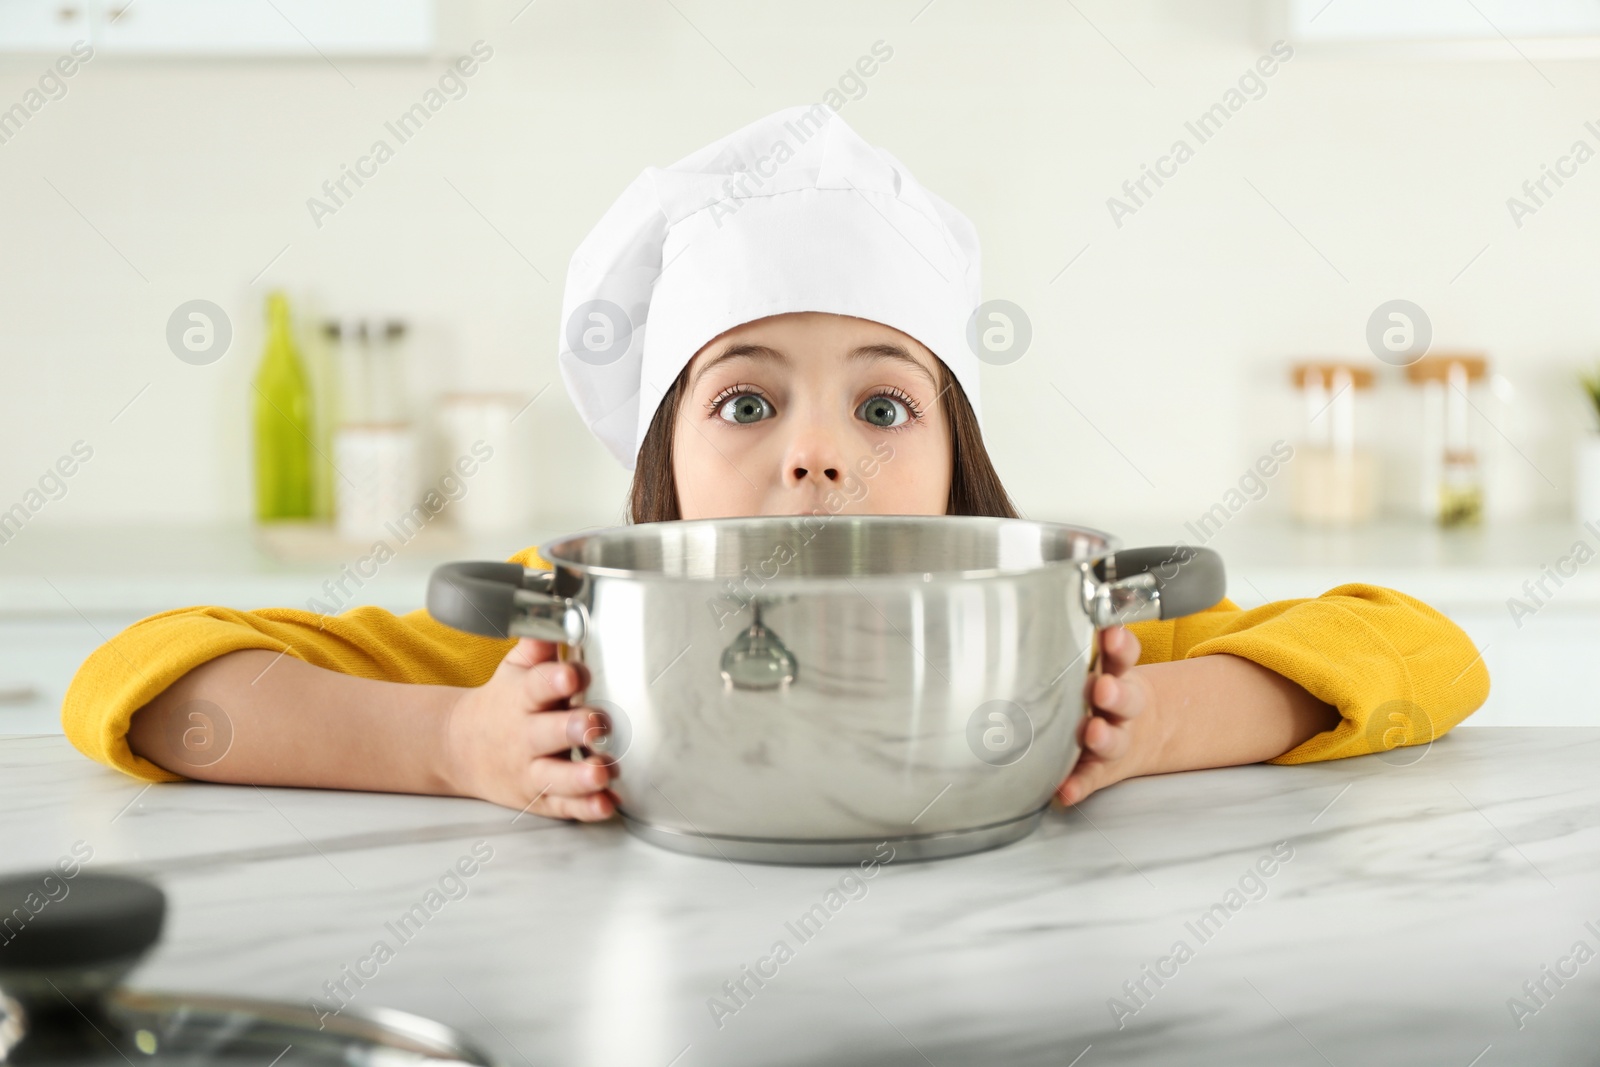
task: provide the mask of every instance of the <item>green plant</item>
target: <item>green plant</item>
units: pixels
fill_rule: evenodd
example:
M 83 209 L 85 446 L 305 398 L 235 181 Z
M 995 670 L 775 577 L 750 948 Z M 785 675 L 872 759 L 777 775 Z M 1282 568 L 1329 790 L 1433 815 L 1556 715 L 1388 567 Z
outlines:
M 1579 379 L 1596 413 L 1597 421 L 1600 421 L 1600 365 L 1594 370 L 1588 373 L 1579 374 Z

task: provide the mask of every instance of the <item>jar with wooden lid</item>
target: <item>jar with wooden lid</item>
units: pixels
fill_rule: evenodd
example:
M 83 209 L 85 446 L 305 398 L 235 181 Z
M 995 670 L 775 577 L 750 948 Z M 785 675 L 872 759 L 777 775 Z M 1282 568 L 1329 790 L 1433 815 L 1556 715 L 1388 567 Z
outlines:
M 1474 411 L 1483 409 L 1478 395 L 1485 388 L 1489 363 L 1482 352 L 1435 352 L 1406 367 L 1407 380 L 1421 389 L 1422 466 L 1420 484 L 1422 510 L 1444 527 L 1480 524 L 1484 508 L 1482 446 Z
M 1293 515 L 1300 521 L 1316 525 L 1354 525 L 1372 518 L 1377 498 L 1377 464 L 1369 442 L 1371 431 L 1370 394 L 1375 380 L 1371 370 L 1360 365 L 1332 360 L 1311 360 L 1294 363 L 1291 376 L 1304 409 L 1305 432 L 1293 460 Z

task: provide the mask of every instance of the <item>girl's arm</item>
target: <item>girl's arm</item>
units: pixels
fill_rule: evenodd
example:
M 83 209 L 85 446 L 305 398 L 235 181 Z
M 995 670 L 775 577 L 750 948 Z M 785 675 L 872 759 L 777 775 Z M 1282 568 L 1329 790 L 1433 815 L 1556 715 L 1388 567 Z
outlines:
M 1241 657 L 1222 654 L 1137 666 L 1141 644 L 1131 632 L 1118 626 L 1103 633 L 1103 673 L 1091 679 L 1088 696 L 1095 712 L 1083 726 L 1084 754 L 1056 794 L 1067 804 L 1075 804 L 1099 788 L 1132 776 L 1253 763 L 1279 757 L 1317 734 L 1334 729 L 1342 719 L 1338 710 L 1282 676 Z
M 1351 582 L 1311 599 L 1276 601 L 1245 611 L 1225 600 L 1210 610 L 1168 622 L 1144 622 L 1103 634 L 1103 676 L 1092 679 L 1086 699 L 1095 712 L 1083 725 L 1084 754 L 1057 794 L 1074 804 L 1096 789 L 1133 775 L 1255 762 L 1298 763 L 1362 755 L 1436 740 L 1485 702 L 1490 682 L 1479 650 L 1459 627 L 1429 605 L 1391 589 Z
M 594 737 L 603 724 L 590 709 L 567 709 L 567 700 L 587 682 L 580 665 L 555 662 L 553 645 L 525 640 L 515 645 L 486 684 L 476 688 L 389 682 L 353 676 L 265 650 L 241 650 L 218 657 L 192 669 L 134 714 L 127 740 L 134 753 L 177 775 L 217 782 L 471 796 L 553 817 L 599 819 L 613 813 L 609 769 L 598 761 L 572 762 L 564 754 Z

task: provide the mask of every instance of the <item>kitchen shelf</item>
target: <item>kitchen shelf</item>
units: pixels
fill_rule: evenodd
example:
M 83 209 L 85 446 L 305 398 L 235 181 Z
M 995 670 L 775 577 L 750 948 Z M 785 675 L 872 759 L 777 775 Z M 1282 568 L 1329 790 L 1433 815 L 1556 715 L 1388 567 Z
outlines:
M 1118 535 L 1125 545 L 1207 544 L 1221 552 L 1228 566 L 1230 596 L 1243 606 L 1278 598 L 1311 596 L 1352 580 L 1394 587 L 1442 608 L 1501 606 L 1583 540 L 1598 556 L 1558 586 L 1547 578 L 1551 607 L 1600 609 L 1600 537 L 1571 521 L 1553 520 L 1449 531 L 1418 523 L 1379 523 L 1346 531 L 1319 531 L 1276 519 L 1251 522 L 1236 520 L 1205 542 L 1181 523 L 1161 524 L 1144 520 L 1091 522 Z M 370 543 L 337 541 L 328 535 L 263 536 L 247 524 L 193 527 L 31 528 L 0 551 L 0 617 L 72 616 L 78 613 L 149 613 L 187 604 L 214 604 L 245 609 L 269 606 L 300 606 L 370 551 Z M 422 605 L 426 576 L 437 563 L 466 558 L 503 559 L 525 547 L 569 533 L 580 527 L 551 520 L 525 532 L 473 538 L 440 532 L 397 547 L 395 556 L 364 581 L 350 601 L 406 611 Z
M 0 54 L 66 52 L 86 40 L 96 52 L 114 56 L 308 58 L 329 62 L 328 57 L 412 57 L 428 55 L 435 42 L 434 0 L 282 0 L 268 4 L 244 0 L 9 0 L 0 7 Z
M 1523 582 L 1537 582 L 1582 540 L 1595 555 L 1587 564 L 1570 566 L 1574 574 L 1544 581 L 1552 596 L 1542 597 L 1551 607 L 1600 609 L 1600 535 L 1569 519 L 1519 522 L 1449 530 L 1421 522 L 1385 521 L 1343 530 L 1311 528 L 1286 520 L 1231 523 L 1206 540 L 1185 524 L 1158 524 L 1136 521 L 1106 525 L 1127 545 L 1204 544 L 1222 553 L 1229 572 L 1229 596 L 1243 606 L 1284 598 L 1311 596 L 1348 582 L 1362 582 L 1396 588 L 1440 608 L 1501 606 L 1512 596 L 1524 596 Z
M 188 605 L 216 605 L 242 609 L 281 606 L 340 611 L 366 604 L 401 613 L 422 607 L 428 574 L 439 563 L 457 559 L 505 559 L 525 547 L 593 526 L 551 520 L 524 532 L 472 538 L 445 534 L 412 540 L 381 566 L 357 565 L 371 544 L 342 545 L 323 535 L 263 538 L 249 526 L 29 528 L 0 549 L 0 733 L 57 731 L 59 702 L 77 664 L 102 641 L 143 616 Z M 1269 600 L 1312 597 L 1352 581 L 1392 587 L 1434 606 L 1463 628 L 1489 668 L 1492 688 L 1487 704 L 1468 721 L 1474 725 L 1600 726 L 1600 606 L 1600 556 L 1555 583 L 1549 570 L 1580 541 L 1600 551 L 1600 538 L 1573 521 L 1553 520 L 1447 531 L 1419 523 L 1380 523 L 1344 532 L 1307 529 L 1282 520 L 1239 517 L 1206 541 L 1227 563 L 1229 596 L 1246 609 Z M 1203 540 L 1181 524 L 1107 520 L 1090 524 L 1116 533 L 1125 545 L 1199 544 Z M 1548 593 L 1532 614 L 1514 614 L 1510 598 L 1527 598 L 1524 585 L 1542 580 Z M 345 577 L 344 595 L 334 604 L 325 585 L 359 569 L 368 572 L 359 583 Z
M 0 619 L 109 614 L 147 614 L 185 605 L 208 604 L 247 610 L 272 606 L 304 607 L 311 598 L 328 599 L 322 583 L 339 580 L 346 568 L 367 573 L 345 581 L 347 605 L 369 604 L 406 612 L 422 605 L 428 573 L 439 563 L 468 558 L 504 559 L 523 548 L 572 530 L 563 526 L 517 534 L 475 537 L 426 531 L 404 545 L 389 537 L 394 557 L 380 565 L 360 562 L 371 554 L 373 540 L 341 542 L 329 535 L 282 532 L 264 535 L 247 523 L 198 527 L 117 527 L 30 529 L 0 550 Z

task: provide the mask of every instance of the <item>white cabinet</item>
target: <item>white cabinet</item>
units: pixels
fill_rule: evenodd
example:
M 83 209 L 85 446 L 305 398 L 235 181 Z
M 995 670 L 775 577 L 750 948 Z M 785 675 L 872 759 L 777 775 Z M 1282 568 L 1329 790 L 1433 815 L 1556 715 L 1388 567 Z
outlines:
M 1272 0 L 1263 23 L 1263 44 L 1281 38 L 1310 54 L 1366 55 L 1419 60 L 1476 60 L 1535 63 L 1544 58 L 1589 58 L 1600 54 L 1600 5 L 1588 0 L 1318 0 Z
M 112 55 L 187 56 L 387 56 L 428 54 L 436 39 L 433 0 L 5 0 L 0 5 L 0 52 L 61 52 L 77 40 L 88 40 L 96 50 Z
M 1549 610 L 1527 619 L 1519 630 L 1502 606 L 1483 606 L 1446 611 L 1482 651 L 1491 679 L 1491 693 L 1485 705 L 1465 721 L 1470 726 L 1600 726 L 1600 659 L 1592 651 L 1600 646 L 1600 610 Z M 78 666 L 98 646 L 136 620 L 134 615 L 92 615 L 88 622 L 76 617 L 0 618 L 0 734 L 60 733 L 60 703 Z
M 1408 0 L 1398 3 L 1393 0 L 1288 0 L 1288 30 L 1296 41 L 1428 41 L 1517 38 L 1557 38 L 1600 35 L 1600 7 L 1590 0 Z
M 365 604 L 400 614 L 419 608 L 432 567 L 449 559 L 503 559 L 527 544 L 545 543 L 579 525 L 575 522 L 480 540 L 418 541 L 373 578 L 346 589 L 347 601 L 321 591 L 349 572 L 340 542 L 326 547 L 326 559 L 295 538 L 277 543 L 278 554 L 267 553 L 261 535 L 246 525 L 208 528 L 63 528 L 49 534 L 31 528 L 0 552 L 0 734 L 60 732 L 60 703 L 77 668 L 94 649 L 142 617 L 185 605 L 211 604 L 246 610 L 271 605 L 303 607 L 319 596 L 339 611 Z M 1266 600 L 1311 597 L 1352 580 L 1395 588 L 1432 605 L 1459 624 L 1481 651 L 1492 682 L 1487 703 L 1465 721 L 1467 725 L 1600 727 L 1600 570 L 1564 580 L 1537 612 L 1513 618 L 1506 598 L 1523 595 L 1524 580 L 1541 581 L 1546 562 L 1560 558 L 1582 531 L 1566 522 L 1491 525 L 1459 536 L 1413 523 L 1378 524 L 1358 531 L 1331 533 L 1271 522 L 1232 524 L 1213 543 L 1227 562 L 1231 598 L 1247 609 Z M 1130 544 L 1168 544 L 1173 530 L 1163 524 L 1112 521 Z
M 60 709 L 67 687 L 81 662 L 101 643 L 101 635 L 108 639 L 136 620 L 130 617 L 92 617 L 88 620 L 65 618 L 0 620 L 0 736 L 11 734 L 61 733 Z
M 1487 726 L 1600 727 L 1600 658 L 1593 653 L 1600 645 L 1600 610 L 1564 610 L 1554 605 L 1523 620 L 1520 629 L 1502 604 L 1447 612 L 1480 649 L 1490 676 L 1490 694 L 1484 706 L 1467 719 L 1465 724 Z

